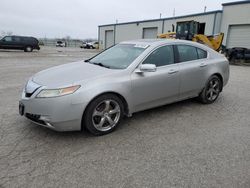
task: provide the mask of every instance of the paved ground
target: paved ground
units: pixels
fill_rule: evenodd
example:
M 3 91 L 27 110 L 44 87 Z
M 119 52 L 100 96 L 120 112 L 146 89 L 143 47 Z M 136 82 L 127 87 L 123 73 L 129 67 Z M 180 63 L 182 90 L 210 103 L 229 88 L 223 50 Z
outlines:
M 77 49 L 62 48 L 63 52 L 59 52 L 53 48 L 31 53 L 0 51 L 0 187 L 101 187 L 122 187 L 126 188 L 143 187 L 240 187 L 250 188 L 250 67 L 231 66 L 231 80 L 216 103 L 212 105 L 202 105 L 192 100 L 182 102 L 135 114 L 132 118 L 127 118 L 123 124 L 114 133 L 100 137 L 94 137 L 87 133 L 75 132 L 59 133 L 34 125 L 18 115 L 18 100 L 25 81 L 33 74 L 42 69 L 56 65 L 78 60 L 92 56 L 96 52 Z

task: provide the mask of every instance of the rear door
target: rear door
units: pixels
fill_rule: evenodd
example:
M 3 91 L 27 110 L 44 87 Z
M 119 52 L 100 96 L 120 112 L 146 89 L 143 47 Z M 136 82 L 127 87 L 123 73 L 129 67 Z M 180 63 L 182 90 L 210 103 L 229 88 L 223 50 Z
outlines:
M 21 39 L 21 37 L 14 36 L 12 37 L 13 43 L 13 48 L 18 49 L 22 49 L 23 47 L 23 43 Z
M 177 54 L 180 73 L 180 99 L 183 99 L 196 96 L 200 92 L 205 85 L 206 81 L 206 74 L 208 62 L 207 56 L 207 52 L 206 51 L 196 47 L 189 45 L 175 45 L 175 50 Z

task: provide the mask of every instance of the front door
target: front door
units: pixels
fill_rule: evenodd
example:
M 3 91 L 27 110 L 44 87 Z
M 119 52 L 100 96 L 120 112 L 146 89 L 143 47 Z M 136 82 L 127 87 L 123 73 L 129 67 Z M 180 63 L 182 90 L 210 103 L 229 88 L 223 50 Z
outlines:
M 1 47 L 1 48 L 6 49 L 12 49 L 13 45 L 13 40 L 11 36 L 6 36 L 8 37 L 4 37 L 1 41 L 0 43 Z
M 141 73 L 133 72 L 131 76 L 132 87 L 132 91 L 131 93 L 134 107 L 134 111 L 138 111 L 146 109 L 176 101 L 178 99 L 180 79 L 179 76 L 179 65 L 174 63 L 174 55 L 172 46 L 162 46 L 155 50 L 144 60 L 142 64 L 155 64 L 158 69 L 154 72 L 145 72 Z

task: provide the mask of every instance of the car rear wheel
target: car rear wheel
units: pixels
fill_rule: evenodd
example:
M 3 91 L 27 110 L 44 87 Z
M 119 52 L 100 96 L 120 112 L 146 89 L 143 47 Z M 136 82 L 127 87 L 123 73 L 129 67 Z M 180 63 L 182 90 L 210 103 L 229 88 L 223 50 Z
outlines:
M 33 50 L 34 49 L 30 46 L 26 46 L 24 51 L 27 52 L 32 52 Z
M 123 104 L 119 97 L 115 95 L 110 94 L 106 94 L 99 97 L 93 100 L 88 106 L 84 115 L 84 125 L 92 134 L 97 135 L 102 135 L 107 134 L 111 132 L 115 129 L 122 119 L 124 115 L 124 109 Z
M 210 104 L 216 101 L 217 97 L 218 98 L 221 91 L 222 86 L 222 82 L 218 76 L 214 75 L 213 75 L 208 81 L 205 87 L 199 96 L 199 100 L 203 103 L 206 104 Z

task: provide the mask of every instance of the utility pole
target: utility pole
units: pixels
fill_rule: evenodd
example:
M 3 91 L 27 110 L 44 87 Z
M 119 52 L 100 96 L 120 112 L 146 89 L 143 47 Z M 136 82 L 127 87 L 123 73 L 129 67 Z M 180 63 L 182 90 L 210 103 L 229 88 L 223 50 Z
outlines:
M 207 6 L 205 6 L 204 9 L 204 14 L 206 12 Z
M 175 13 L 175 9 L 174 7 L 173 14 L 173 18 L 172 31 L 173 33 L 175 31 L 175 27 L 176 23 L 175 17 L 176 11 Z

